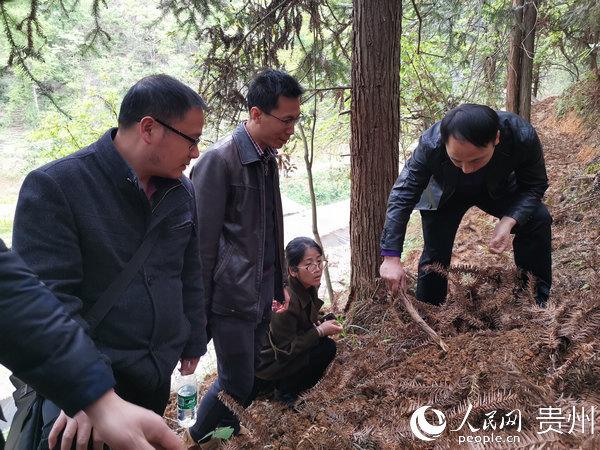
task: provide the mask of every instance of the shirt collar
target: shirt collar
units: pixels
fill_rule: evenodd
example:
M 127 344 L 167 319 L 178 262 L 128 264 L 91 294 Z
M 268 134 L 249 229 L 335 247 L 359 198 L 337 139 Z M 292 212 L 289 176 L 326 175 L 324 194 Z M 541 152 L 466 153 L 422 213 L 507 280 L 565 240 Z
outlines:
M 270 147 L 266 147 L 264 150 L 258 145 L 249 132 L 246 125 L 246 122 L 243 122 L 243 126 L 245 131 L 257 152 L 260 158 L 262 159 L 266 157 L 275 156 L 278 154 L 277 150 Z

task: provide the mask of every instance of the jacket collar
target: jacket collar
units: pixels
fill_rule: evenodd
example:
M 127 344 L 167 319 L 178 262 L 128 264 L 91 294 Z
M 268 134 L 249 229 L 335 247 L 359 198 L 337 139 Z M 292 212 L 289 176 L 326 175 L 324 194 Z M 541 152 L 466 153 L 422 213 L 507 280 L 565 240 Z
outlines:
M 244 124 L 240 123 L 236 128 L 233 133 L 233 139 L 236 145 L 240 158 L 242 164 L 245 165 L 256 162 L 260 160 L 260 158 L 248 134 L 244 128 Z
M 118 128 L 112 128 L 104 133 L 96 143 L 96 153 L 98 160 L 108 176 L 110 177 L 117 186 L 129 185 L 133 184 L 139 187 L 137 180 L 137 176 L 135 172 L 117 150 L 114 144 L 114 138 Z M 181 179 L 173 179 L 158 177 L 153 177 L 152 181 L 155 185 L 158 191 L 167 190 L 174 186 L 181 185 L 182 183 Z M 186 187 L 188 194 L 192 195 L 188 188 Z
M 296 296 L 298 299 L 302 308 L 305 309 L 308 305 L 312 303 L 319 310 L 324 303 L 318 298 L 318 293 L 316 287 L 305 288 L 300 281 L 297 280 L 297 278 L 289 276 L 289 285 L 291 290 L 291 294 Z
M 112 128 L 102 135 L 99 140 L 95 143 L 96 149 L 95 153 L 100 164 L 109 178 L 119 187 L 134 181 L 136 177 L 134 172 L 117 150 L 114 144 L 113 140 L 118 128 Z
M 500 142 L 495 148 L 491 159 L 486 166 L 486 173 L 485 182 L 489 192 L 493 192 L 495 188 L 506 175 L 504 168 L 508 166 L 511 158 L 510 150 L 514 145 L 514 136 L 509 121 L 501 118 L 499 127 L 500 135 Z M 460 171 L 450 160 L 447 155 L 445 147 L 439 140 L 438 145 L 438 150 L 440 151 L 442 159 L 442 178 L 444 181 L 444 190 L 443 195 L 446 199 L 454 193 Z

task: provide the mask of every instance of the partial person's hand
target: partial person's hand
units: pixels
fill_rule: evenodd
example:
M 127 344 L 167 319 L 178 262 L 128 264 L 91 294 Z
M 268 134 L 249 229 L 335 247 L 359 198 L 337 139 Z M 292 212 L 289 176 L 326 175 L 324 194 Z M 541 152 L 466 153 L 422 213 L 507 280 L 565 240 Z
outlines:
M 321 336 L 329 336 L 333 335 L 338 334 L 343 331 L 343 327 L 336 322 L 336 320 L 329 320 L 324 322 L 317 326 L 317 328 L 320 332 Z
M 405 292 L 406 290 L 406 273 L 401 261 L 400 257 L 390 256 L 384 256 L 384 260 L 380 267 L 380 276 L 385 282 L 391 294 L 395 295 L 401 290 Z
M 511 217 L 505 216 L 496 224 L 492 238 L 489 244 L 489 248 L 490 252 L 497 254 L 501 254 L 507 249 L 511 242 L 511 238 L 510 234 L 512 229 L 516 224 L 516 220 Z
M 284 312 L 288 309 L 290 301 L 290 296 L 287 288 L 283 288 L 284 296 L 284 303 L 280 304 L 277 300 L 273 299 L 272 306 L 272 311 L 276 313 L 276 314 L 280 314 Z
M 76 414 L 71 418 L 61 411 L 58 417 L 54 423 L 48 437 L 48 445 L 51 450 L 57 445 L 61 431 L 63 434 L 60 446 L 61 450 L 70 450 L 75 439 L 76 450 L 86 450 L 88 447 L 88 443 L 92 434 L 92 424 L 85 412 L 81 411 Z M 96 437 L 97 433 L 94 433 L 94 450 L 98 449 L 102 450 L 104 444 Z
M 179 372 L 180 370 L 181 375 L 190 375 L 194 373 L 200 359 L 201 358 L 197 357 L 195 358 L 182 358 L 180 361 L 180 367 Z
M 150 450 L 154 449 L 171 450 L 184 450 L 183 443 L 174 432 L 170 430 L 162 418 L 153 412 L 127 402 L 121 399 L 112 389 L 85 410 L 93 424 L 95 433 L 114 450 Z

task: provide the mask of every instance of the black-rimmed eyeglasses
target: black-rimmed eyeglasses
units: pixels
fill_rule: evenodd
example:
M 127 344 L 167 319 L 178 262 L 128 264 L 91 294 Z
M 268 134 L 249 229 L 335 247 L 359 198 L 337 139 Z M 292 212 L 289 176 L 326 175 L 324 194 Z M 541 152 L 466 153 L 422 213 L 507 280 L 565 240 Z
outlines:
M 293 126 L 297 124 L 302 118 L 301 114 L 294 118 L 284 119 L 282 119 L 274 115 L 267 112 L 263 111 L 265 114 L 276 119 L 287 126 Z
M 189 151 L 193 147 L 198 145 L 200 141 L 200 138 L 194 138 L 180 131 L 164 122 L 157 118 L 154 118 L 154 120 L 169 130 L 182 137 L 188 141 L 189 143 L 190 141 Z

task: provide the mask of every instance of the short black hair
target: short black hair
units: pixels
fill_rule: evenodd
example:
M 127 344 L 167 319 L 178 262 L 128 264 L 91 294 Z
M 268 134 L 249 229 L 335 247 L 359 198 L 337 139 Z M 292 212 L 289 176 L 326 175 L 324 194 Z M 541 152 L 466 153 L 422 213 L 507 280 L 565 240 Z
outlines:
M 466 103 L 456 107 L 447 113 L 441 122 L 440 130 L 443 144 L 446 144 L 451 136 L 460 141 L 467 141 L 478 147 L 484 147 L 491 142 L 495 140 L 499 127 L 499 118 L 497 113 L 489 107 L 484 105 Z
M 304 257 L 305 253 L 308 248 L 313 248 L 317 250 L 321 256 L 323 255 L 323 251 L 320 245 L 312 239 L 307 237 L 296 237 L 287 244 L 285 251 L 287 266 L 293 269 L 298 267 L 298 265 Z
M 162 120 L 168 123 L 174 120 L 181 120 L 191 108 L 196 108 L 207 110 L 207 104 L 199 94 L 189 87 L 173 77 L 163 74 L 146 76 L 134 84 L 128 91 L 122 101 L 118 118 L 119 126 L 126 129 L 144 117 L 149 116 Z
M 291 98 L 299 98 L 304 92 L 304 90 L 295 78 L 283 71 L 271 69 L 266 69 L 261 72 L 251 81 L 246 98 L 248 110 L 255 106 L 259 108 L 266 113 L 270 113 L 277 105 L 280 96 Z

